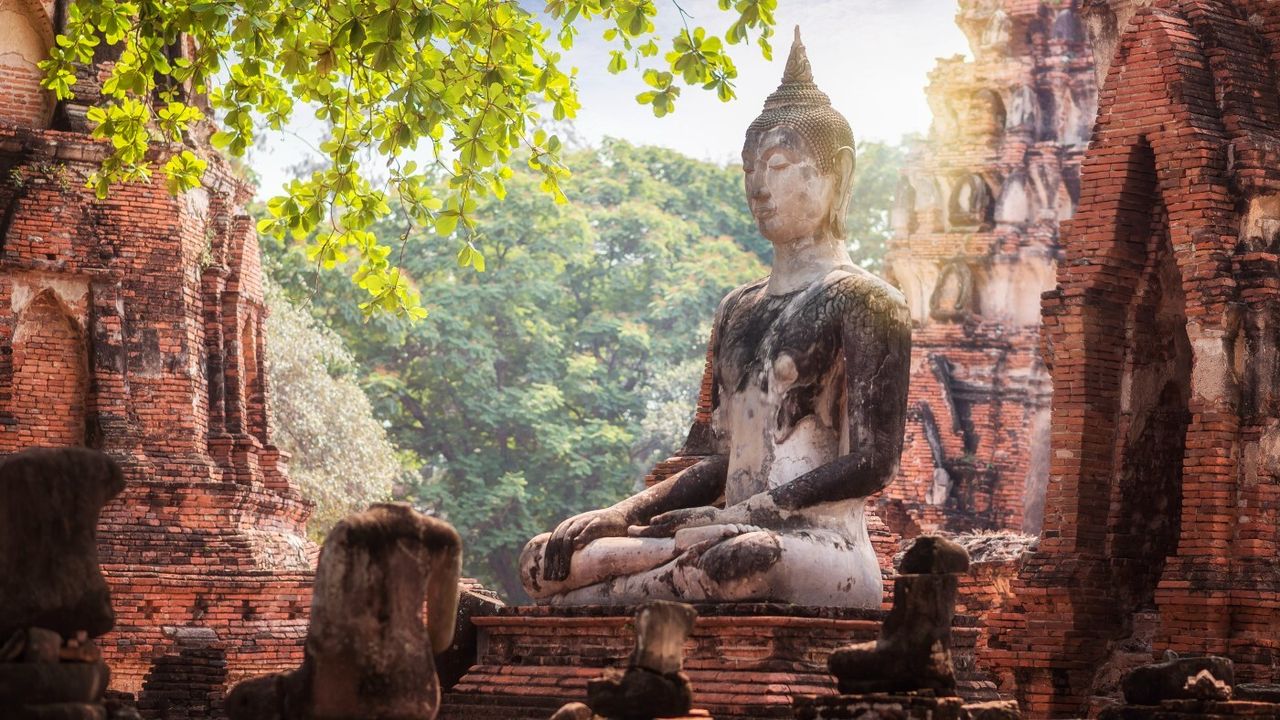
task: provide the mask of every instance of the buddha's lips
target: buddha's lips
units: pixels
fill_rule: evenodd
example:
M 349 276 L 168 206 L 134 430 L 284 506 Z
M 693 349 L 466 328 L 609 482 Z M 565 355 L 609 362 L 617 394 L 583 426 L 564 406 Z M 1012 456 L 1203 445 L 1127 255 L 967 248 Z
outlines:
M 771 218 L 777 214 L 777 209 L 773 207 L 766 208 L 757 208 L 753 210 L 753 214 L 758 221 L 762 221 Z

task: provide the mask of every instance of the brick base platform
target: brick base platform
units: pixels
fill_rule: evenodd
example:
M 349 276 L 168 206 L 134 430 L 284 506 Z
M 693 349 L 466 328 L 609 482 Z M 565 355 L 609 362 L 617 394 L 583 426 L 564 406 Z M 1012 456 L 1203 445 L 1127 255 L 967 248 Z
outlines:
M 876 639 L 885 611 L 798 607 L 768 604 L 698 605 L 699 617 L 685 649 L 685 670 L 693 683 L 695 707 L 707 711 L 718 720 L 792 718 L 792 699 L 798 695 L 835 695 L 835 685 L 825 666 L 828 655 L 839 646 Z M 624 665 L 634 645 L 633 607 L 596 607 L 572 608 L 514 607 L 473 619 L 480 632 L 478 662 L 446 696 L 439 720 L 544 720 L 564 703 L 585 700 L 587 681 L 600 675 L 602 668 Z M 970 700 L 994 699 L 994 685 L 974 669 L 974 649 L 979 630 L 971 617 L 957 617 L 952 649 L 963 696 Z

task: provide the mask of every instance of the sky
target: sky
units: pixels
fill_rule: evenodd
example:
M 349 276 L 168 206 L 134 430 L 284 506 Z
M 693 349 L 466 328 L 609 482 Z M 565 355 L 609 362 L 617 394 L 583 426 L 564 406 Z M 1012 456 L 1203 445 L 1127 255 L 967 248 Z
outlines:
M 848 118 L 858 139 L 896 142 L 903 134 L 927 132 L 931 118 L 923 91 L 937 58 L 969 53 L 965 38 L 954 22 L 956 0 L 779 0 L 773 62 L 764 59 L 755 45 L 729 47 L 739 71 L 736 100 L 726 103 L 700 88 L 683 88 L 675 113 L 660 119 L 633 98 L 647 88 L 638 73 L 608 74 L 608 45 L 600 37 L 604 27 L 583 32 L 563 63 L 577 67 L 582 108 L 574 123 L 575 134 L 592 144 L 607 136 L 627 139 L 633 143 L 665 146 L 699 159 L 733 163 L 739 158 L 744 132 L 780 80 L 794 26 L 799 24 L 818 86 L 832 98 L 833 106 Z M 303 141 L 287 135 L 267 136 L 250 160 L 261 177 L 260 193 L 274 195 L 289 176 L 288 167 L 310 152 Z M 681 0 L 681 5 L 696 23 L 722 35 L 731 18 L 716 8 L 716 0 Z M 658 0 L 661 37 L 670 38 L 679 16 L 666 6 L 673 0 Z M 314 140 L 320 129 L 305 122 L 306 112 L 301 112 L 295 134 Z

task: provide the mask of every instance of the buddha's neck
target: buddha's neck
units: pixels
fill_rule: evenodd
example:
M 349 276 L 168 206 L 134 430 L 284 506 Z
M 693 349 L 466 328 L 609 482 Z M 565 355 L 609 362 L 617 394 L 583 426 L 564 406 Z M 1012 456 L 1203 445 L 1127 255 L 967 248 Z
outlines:
M 835 268 L 853 264 L 843 241 L 825 234 L 821 237 L 796 239 L 786 243 L 775 243 L 773 263 L 767 291 L 774 295 L 786 294 L 804 288 L 825 276 Z

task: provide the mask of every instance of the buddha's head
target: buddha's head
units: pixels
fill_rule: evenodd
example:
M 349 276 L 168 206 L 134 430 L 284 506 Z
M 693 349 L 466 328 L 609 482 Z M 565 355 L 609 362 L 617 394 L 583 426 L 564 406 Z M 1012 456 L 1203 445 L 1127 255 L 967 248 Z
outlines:
M 810 65 L 797 28 L 782 83 L 766 102 L 763 112 L 749 127 L 742 153 L 748 202 L 761 234 L 773 243 L 785 243 L 805 238 L 845 238 L 845 219 L 851 195 L 854 164 L 854 139 L 848 121 L 831 107 L 829 97 L 814 84 Z

